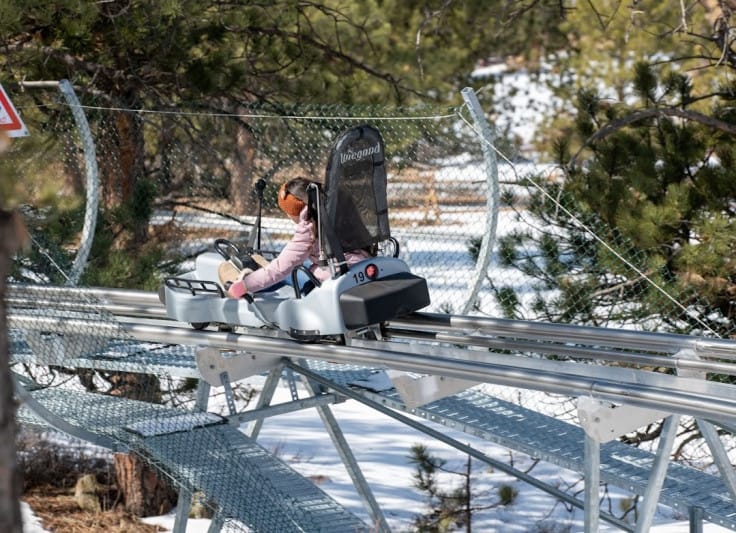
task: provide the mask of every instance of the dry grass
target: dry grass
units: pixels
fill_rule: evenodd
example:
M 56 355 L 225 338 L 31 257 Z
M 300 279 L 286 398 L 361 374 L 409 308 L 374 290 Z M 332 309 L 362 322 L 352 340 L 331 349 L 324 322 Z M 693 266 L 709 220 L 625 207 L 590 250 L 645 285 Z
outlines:
M 53 533 L 156 533 L 164 530 L 158 527 L 142 523 L 139 518 L 125 511 L 120 503 L 114 479 L 114 469 L 110 458 L 105 452 L 91 453 L 86 445 L 69 443 L 65 446 L 47 439 L 45 434 L 22 430 L 17 439 L 18 455 L 18 465 L 23 481 L 23 501 L 29 505 L 46 530 Z M 74 497 L 76 481 L 84 474 L 94 474 L 104 488 L 99 494 L 102 512 L 91 512 L 80 508 Z
M 46 530 L 52 533 L 94 533 L 98 532 L 113 533 L 157 533 L 163 531 L 160 527 L 142 523 L 138 518 L 118 509 L 94 513 L 81 510 L 74 500 L 73 490 L 48 486 L 44 487 L 36 487 L 25 494 L 22 499 L 32 508 L 34 513 L 39 519 Z

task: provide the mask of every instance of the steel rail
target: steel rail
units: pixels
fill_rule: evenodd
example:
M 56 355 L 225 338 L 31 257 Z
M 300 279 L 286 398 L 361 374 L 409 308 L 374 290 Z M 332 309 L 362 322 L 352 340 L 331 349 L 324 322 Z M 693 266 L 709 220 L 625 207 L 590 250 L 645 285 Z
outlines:
M 300 344 L 290 340 L 229 332 L 197 331 L 186 326 L 130 322 L 107 324 L 76 318 L 50 318 L 31 316 L 23 318 L 23 327 L 45 331 L 59 330 L 65 332 L 80 330 L 86 334 L 120 338 L 121 333 L 140 341 L 187 345 L 204 345 L 240 351 L 249 354 L 278 357 L 287 356 L 302 357 L 367 366 L 387 366 L 397 370 L 446 376 L 477 382 L 492 383 L 571 396 L 585 396 L 732 424 L 736 422 L 736 388 L 726 384 L 638 370 L 523 357 L 447 347 L 435 347 L 412 344 L 387 343 L 392 349 L 320 344 Z M 478 360 L 468 360 L 469 353 Z
M 464 332 L 539 341 L 604 346 L 625 349 L 662 352 L 671 354 L 683 349 L 693 349 L 698 356 L 736 360 L 736 340 L 692 336 L 679 334 L 653 332 L 506 319 L 501 318 L 451 315 L 419 312 L 403 318 L 390 320 L 387 331 L 406 331 L 435 333 L 446 331 L 455 333 Z M 149 313 L 161 316 L 162 305 L 157 294 L 153 292 L 127 289 L 92 288 L 72 288 L 68 287 L 25 284 L 8 284 L 8 298 L 43 299 L 51 304 L 52 300 L 69 299 L 78 300 L 85 298 L 102 308 L 117 306 L 126 313 Z
M 732 340 L 677 334 L 585 326 L 484 317 L 439 314 L 435 313 L 415 313 L 407 317 L 391 320 L 388 324 L 388 330 L 398 332 L 408 330 L 433 333 L 448 331 L 453 333 L 464 332 L 539 341 L 604 346 L 625 349 L 662 352 L 671 354 L 684 349 L 692 349 L 700 357 L 736 360 L 736 342 Z M 42 298 L 54 307 L 60 304 L 52 304 L 52 300 L 70 299 L 78 301 L 83 298 L 102 308 L 117 306 L 121 314 L 154 314 L 161 317 L 163 308 L 157 293 L 137 290 L 100 288 L 78 288 L 25 284 L 8 284 L 8 297 L 38 299 Z
M 102 312 L 118 316 L 131 316 L 144 317 L 167 318 L 166 310 L 159 302 L 155 305 L 143 303 L 122 303 L 97 302 L 93 303 L 85 303 L 85 308 L 94 311 Z M 80 310 L 80 302 L 69 300 L 61 301 L 45 298 L 32 299 L 14 296 L 10 296 L 5 299 L 7 305 L 18 309 L 39 308 L 72 311 Z
M 401 341 L 411 340 L 460 345 L 476 348 L 484 348 L 516 352 L 570 357 L 576 359 L 592 360 L 606 362 L 613 362 L 640 367 L 659 368 L 667 368 L 697 372 L 708 372 L 726 375 L 736 375 L 736 364 L 723 362 L 675 357 L 665 354 L 640 353 L 579 345 L 521 340 L 511 338 L 458 334 L 440 332 L 434 333 L 388 327 L 385 333 L 387 339 Z
M 448 345 L 462 345 L 468 348 L 493 348 L 521 356 L 525 353 L 568 356 L 574 359 L 595 360 L 606 362 L 615 362 L 655 372 L 651 369 L 668 368 L 682 372 L 706 374 L 711 373 L 736 376 L 736 364 L 679 357 L 669 357 L 658 354 L 645 354 L 602 349 L 592 347 L 519 341 L 512 339 L 502 339 L 480 336 L 456 334 L 423 334 L 410 330 L 395 335 L 395 331 L 390 328 L 389 340 L 394 338 L 397 342 L 388 342 L 384 340 L 368 340 L 360 338 L 352 339 L 350 345 L 370 349 L 383 349 L 393 351 L 406 351 L 406 341 L 431 341 L 431 344 L 419 344 L 412 347 L 410 352 L 431 355 L 447 355 L 447 347 L 437 347 L 438 342 Z M 131 317 L 118 315 L 116 319 L 123 322 L 136 321 L 143 321 L 147 324 L 168 326 L 173 324 L 182 325 L 167 318 L 153 315 Z M 295 341 L 285 333 L 275 330 L 251 329 L 240 333 Z M 478 351 L 465 349 L 452 349 L 453 357 L 464 360 L 471 358 Z
M 404 318 L 390 320 L 389 327 L 435 332 L 445 330 L 460 330 L 478 332 L 485 334 L 535 340 L 573 343 L 594 344 L 602 346 L 614 346 L 626 349 L 659 351 L 673 353 L 683 349 L 692 349 L 700 356 L 732 359 L 736 361 L 736 344 L 733 340 L 690 336 L 686 335 L 585 326 L 484 317 L 449 315 L 429 313 L 416 313 Z
M 52 285 L 8 283 L 6 296 L 10 298 L 14 297 L 19 298 L 30 297 L 34 299 L 43 299 L 59 302 L 63 299 L 77 301 L 86 300 L 91 304 L 103 304 L 107 303 L 156 306 L 162 307 L 157 293 L 148 291 L 94 287 L 80 288 Z
M 439 342 L 474 347 L 535 354 L 552 355 L 653 368 L 667 368 L 697 372 L 736 376 L 736 365 L 727 361 L 736 360 L 736 342 L 722 339 L 710 339 L 681 335 L 624 330 L 490 318 L 418 313 L 405 318 L 391 321 L 385 328 L 385 339 L 402 342 L 407 340 Z M 156 293 L 135 290 L 95 288 L 77 289 L 68 287 L 28 285 L 11 285 L 7 302 L 19 308 L 36 307 L 73 311 L 79 308 L 79 302 L 88 303 L 92 309 L 118 316 L 126 316 L 167 319 L 166 312 Z M 673 352 L 689 349 L 698 354 L 697 358 L 672 357 Z M 634 349 L 646 350 L 650 353 L 627 351 Z M 720 360 L 710 361 L 700 358 L 710 357 Z

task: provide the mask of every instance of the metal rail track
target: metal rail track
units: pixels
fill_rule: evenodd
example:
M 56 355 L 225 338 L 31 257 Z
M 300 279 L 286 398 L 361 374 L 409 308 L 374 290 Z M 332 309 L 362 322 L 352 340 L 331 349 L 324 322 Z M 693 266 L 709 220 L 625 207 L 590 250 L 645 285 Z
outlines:
M 207 346 L 280 359 L 290 366 L 293 360 L 330 361 L 344 366 L 385 367 L 415 373 L 440 375 L 476 382 L 487 382 L 576 396 L 585 396 L 713 421 L 725 428 L 736 426 L 736 387 L 706 379 L 711 375 L 736 375 L 736 342 L 675 335 L 472 317 L 420 313 L 383 325 L 381 341 L 349 337 L 347 344 L 301 344 L 274 330 L 238 328 L 238 333 L 226 331 L 195 331 L 188 326 L 168 319 L 157 295 L 149 292 L 101 289 L 76 289 L 63 287 L 11 286 L 8 297 L 11 325 L 31 331 L 74 336 L 74 331 L 83 331 L 85 335 L 187 346 Z M 706 518 L 732 527 L 728 504 L 721 511 L 712 501 L 704 502 Z M 571 438 L 573 428 L 559 427 L 552 437 L 558 447 L 566 439 L 579 456 L 582 436 Z M 660 496 L 675 507 L 697 505 L 675 490 Z M 693 485 L 705 486 L 716 482 L 703 474 L 687 473 Z M 468 432 L 478 431 L 465 415 L 456 421 L 448 414 L 444 423 L 469 423 Z M 377 394 L 383 404 L 406 410 L 402 403 Z M 411 411 L 434 420 L 436 411 L 424 408 Z M 183 372 L 197 374 L 191 361 Z M 329 378 L 327 382 L 336 390 L 348 394 Z M 616 462 L 614 456 L 608 458 L 607 473 Z M 618 481 L 626 483 L 625 466 Z M 90 365 L 116 364 L 90 360 Z M 466 401 L 459 396 L 447 403 Z M 530 452 L 543 449 L 531 444 Z M 549 428 L 551 420 L 540 425 Z
M 675 369 L 688 375 L 724 374 L 736 376 L 736 342 L 675 335 L 483 318 L 450 316 L 424 313 L 389 323 L 385 329 L 386 340 L 373 341 L 356 339 L 348 345 L 298 343 L 284 336 L 261 330 L 246 330 L 242 333 L 194 330 L 184 324 L 168 320 L 156 294 L 143 291 L 49 287 L 10 287 L 8 302 L 12 310 L 10 319 L 29 329 L 64 332 L 83 331 L 87 334 L 113 338 L 125 335 L 140 341 L 187 345 L 204 345 L 274 357 L 301 357 L 369 366 L 384 366 L 407 372 L 438 375 L 477 382 L 485 382 L 574 396 L 578 395 L 716 421 L 731 425 L 736 424 L 736 387 L 723 383 L 657 371 L 663 368 Z M 82 302 L 95 312 L 89 315 L 69 313 Z M 25 306 L 36 309 L 41 305 L 46 311 L 43 316 L 31 313 L 22 317 Z M 100 324 L 99 313 L 114 315 L 115 321 Z M 686 350 L 692 357 L 676 357 Z M 593 359 L 599 364 L 586 364 Z
M 577 358 L 658 366 L 666 364 L 650 355 L 673 355 L 683 350 L 692 350 L 697 358 L 734 362 L 733 367 L 703 365 L 702 370 L 736 370 L 736 341 L 724 339 L 662 333 L 481 317 L 450 315 L 431 313 L 416 313 L 407 317 L 393 320 L 385 326 L 385 340 L 406 340 L 429 341 L 492 349 L 544 354 L 565 355 Z M 11 305 L 77 310 L 82 303 L 89 308 L 114 315 L 167 319 L 166 312 L 156 293 L 136 290 L 97 288 L 72 288 L 55 286 L 23 285 L 9 285 L 7 303 Z

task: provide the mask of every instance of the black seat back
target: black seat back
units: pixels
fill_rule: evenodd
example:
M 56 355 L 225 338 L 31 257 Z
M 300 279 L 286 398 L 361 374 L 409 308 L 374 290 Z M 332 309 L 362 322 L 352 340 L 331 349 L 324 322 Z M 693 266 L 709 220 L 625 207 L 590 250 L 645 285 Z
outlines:
M 344 252 L 359 249 L 369 249 L 390 238 L 386 186 L 387 186 L 383 139 L 379 131 L 371 125 L 361 125 L 350 129 L 339 135 L 333 144 L 327 164 L 324 186 L 324 205 L 320 215 L 324 239 L 324 248 L 328 257 L 335 260 L 341 272 L 348 271 L 344 261 Z

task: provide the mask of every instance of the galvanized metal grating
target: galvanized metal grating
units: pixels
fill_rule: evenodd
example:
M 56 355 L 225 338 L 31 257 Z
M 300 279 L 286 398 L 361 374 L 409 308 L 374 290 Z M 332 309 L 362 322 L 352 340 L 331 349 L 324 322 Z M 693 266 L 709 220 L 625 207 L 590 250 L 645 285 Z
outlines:
M 176 478 L 202 490 L 221 507 L 221 514 L 256 531 L 323 531 L 327 532 L 368 531 L 367 526 L 306 479 L 233 427 L 225 425 L 153 437 L 143 443 L 147 452 L 153 454 L 162 467 Z
M 584 472 L 584 433 L 581 428 L 474 390 L 468 390 L 412 410 L 405 406 L 395 389 L 378 393 L 352 387 L 360 394 L 389 407 L 416 415 L 431 421 L 529 455 L 576 472 Z M 671 461 L 659 499 L 660 503 L 687 512 L 693 505 L 704 509 L 704 518 L 713 523 L 736 530 L 736 506 L 720 477 Z M 653 453 L 615 441 L 600 445 L 600 464 L 601 480 L 638 494 L 644 494 L 655 457 Z M 339 385 L 347 386 L 358 380 L 365 379 L 376 370 L 347 365 L 339 365 L 309 360 L 309 367 Z
M 345 509 L 308 480 L 301 476 L 235 428 L 223 423 L 221 419 L 208 413 L 185 411 L 149 403 L 97 394 L 53 388 L 34 391 L 33 398 L 62 420 L 91 432 L 109 436 L 141 454 L 190 490 L 203 490 L 220 508 L 220 514 L 226 518 L 229 528 L 242 526 L 242 531 L 323 531 L 327 532 L 368 531 L 366 524 Z M 40 419 L 23 406 L 18 418 L 40 427 Z M 141 433 L 141 427 L 149 428 Z
M 583 467 L 583 431 L 577 427 L 475 391 L 468 391 L 413 410 L 405 408 L 395 389 L 379 393 L 362 390 L 362 394 L 389 407 L 409 412 L 435 422 L 531 455 L 580 473 Z M 706 520 L 736 529 L 736 514 L 732 500 L 718 477 L 672 463 L 660 499 L 661 503 L 686 511 L 691 506 L 696 505 L 704 508 Z M 601 480 L 640 494 L 645 490 L 653 459 L 653 454 L 612 441 L 601 447 Z M 89 430 L 107 433 L 113 417 L 105 404 L 125 400 L 94 395 L 104 399 L 96 404 L 98 414 L 91 412 L 81 420 L 74 413 L 80 411 L 68 407 L 76 401 L 64 390 L 60 406 L 51 401 L 52 410 L 68 421 L 79 424 Z M 311 366 L 325 376 L 342 385 L 369 378 L 376 369 L 311 361 Z M 180 431 L 173 422 L 167 431 L 166 419 L 173 420 L 175 415 L 164 415 L 168 408 L 144 404 L 137 409 L 125 409 L 125 418 L 114 422 L 134 427 L 136 418 L 160 421 L 163 433 Z M 289 513 L 298 515 L 312 509 L 308 494 L 316 487 L 304 479 L 306 494 L 296 490 L 296 485 L 289 480 L 284 487 L 278 484 L 272 486 L 277 492 L 292 488 Z M 201 483 L 208 482 L 212 488 L 224 485 L 225 511 L 230 512 L 229 499 L 239 495 L 242 484 L 220 473 L 211 479 L 195 474 Z M 161 463 L 161 467 L 187 480 L 196 476 L 189 469 L 179 465 L 175 454 Z M 255 452 L 257 456 L 264 451 L 247 446 L 238 448 L 237 443 L 230 443 L 246 459 Z M 327 523 L 342 524 L 343 517 L 349 522 L 356 519 L 348 513 L 345 518 L 339 513 Z M 187 445 L 187 451 L 210 446 L 210 440 Z M 273 484 L 275 474 L 265 468 L 258 472 Z M 159 438 L 176 447 L 175 437 L 167 435 Z M 262 513 L 259 509 L 249 520 L 261 520 Z M 127 430 L 125 436 L 116 434 L 116 438 L 132 438 L 131 432 Z M 54 395 L 48 391 L 38 391 L 37 396 Z M 227 463 L 223 453 L 217 454 L 213 447 L 212 452 Z M 169 456 L 162 447 L 159 456 Z M 238 523 L 229 519 L 230 524 Z
M 98 352 L 82 355 L 65 357 L 56 364 L 70 368 L 83 368 L 100 370 L 144 373 L 184 378 L 199 378 L 200 374 L 197 369 L 194 354 L 196 347 L 112 340 Z M 11 343 L 10 348 L 11 362 L 38 364 L 38 355 L 23 337 L 22 333 L 15 329 L 11 329 Z

